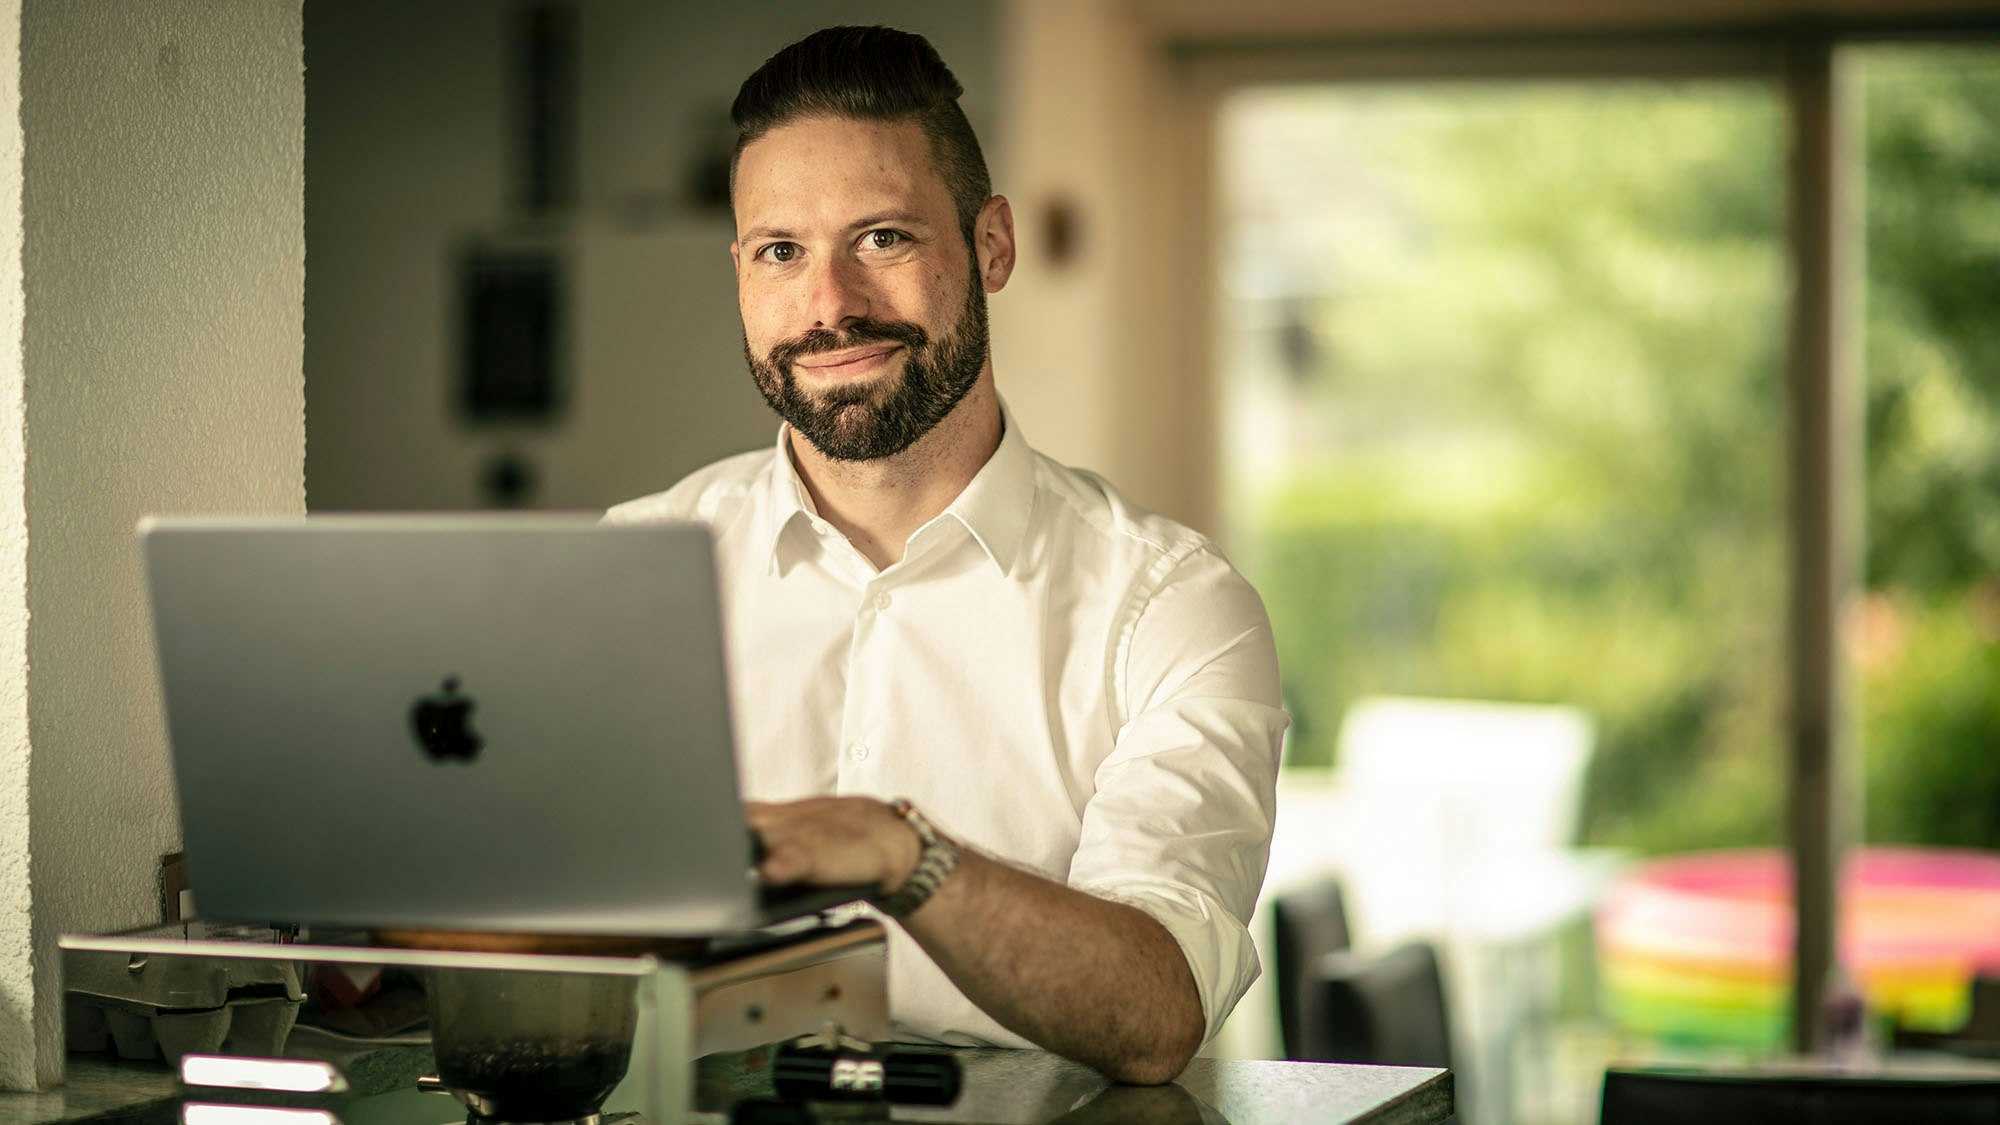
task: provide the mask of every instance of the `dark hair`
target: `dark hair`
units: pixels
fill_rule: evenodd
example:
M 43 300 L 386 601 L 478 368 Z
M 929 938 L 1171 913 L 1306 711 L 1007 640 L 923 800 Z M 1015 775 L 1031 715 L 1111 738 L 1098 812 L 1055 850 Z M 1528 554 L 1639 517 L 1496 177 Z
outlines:
M 782 49 L 745 80 L 730 110 L 739 134 L 730 167 L 732 196 L 737 164 L 745 147 L 773 129 L 805 117 L 824 115 L 879 121 L 914 120 L 927 136 L 937 169 L 953 198 L 962 232 L 970 245 L 978 216 L 991 194 L 990 177 L 976 137 L 957 101 L 964 89 L 925 37 L 891 28 L 842 26 L 824 29 Z

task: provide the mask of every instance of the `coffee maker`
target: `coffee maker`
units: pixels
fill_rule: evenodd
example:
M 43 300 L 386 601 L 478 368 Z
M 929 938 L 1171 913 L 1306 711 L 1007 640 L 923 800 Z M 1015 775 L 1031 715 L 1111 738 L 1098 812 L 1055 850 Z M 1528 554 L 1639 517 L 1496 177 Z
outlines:
M 381 932 L 181 923 L 110 935 L 71 935 L 61 938 L 72 1005 L 118 1013 L 125 1026 L 149 1016 L 175 1032 L 158 1040 L 181 1073 L 185 1125 L 240 1121 L 249 1108 L 314 1114 L 312 1125 L 466 1121 L 473 1125 L 647 1125 L 687 1121 L 695 1108 L 694 1059 L 822 1033 L 831 1027 L 864 1042 L 889 1035 L 885 948 L 880 924 L 848 915 L 808 918 L 784 927 L 704 942 L 496 947 L 487 935 L 442 936 L 417 944 L 384 941 Z M 296 1027 L 280 1036 L 230 1037 L 232 1016 L 251 1000 L 303 1002 L 297 986 L 271 988 L 274 966 L 316 966 L 400 968 L 422 975 L 429 1007 L 430 1043 L 362 1044 Z M 190 992 L 163 993 L 162 980 L 264 981 L 240 999 L 212 989 L 213 1008 L 185 1008 Z M 205 1014 L 216 1023 L 210 1033 L 190 1033 L 191 1014 Z

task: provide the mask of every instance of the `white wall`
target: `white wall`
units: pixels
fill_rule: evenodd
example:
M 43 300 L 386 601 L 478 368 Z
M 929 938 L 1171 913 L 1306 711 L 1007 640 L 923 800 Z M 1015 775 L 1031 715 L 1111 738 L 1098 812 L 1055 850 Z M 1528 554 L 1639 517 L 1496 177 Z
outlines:
M 56 935 L 157 921 L 157 862 L 179 845 L 133 524 L 148 511 L 302 511 L 303 96 L 299 2 L 128 0 L 117 5 L 18 0 L 0 11 L 6 37 L 19 30 L 19 51 L 5 50 L 0 82 L 19 105 L 0 132 L 0 254 L 0 774 L 7 927 L 0 935 L 0 1086 L 47 1086 L 61 1075 L 60 1004 Z M 22 905 L 31 910 L 31 941 L 21 942 Z
M 993 307 L 995 361 L 1005 389 L 1036 443 L 1058 458 L 1098 470 L 1141 504 L 1213 533 L 1215 429 L 1207 371 L 1207 170 L 1200 163 L 1209 110 L 1199 92 L 1183 88 L 1156 29 L 1135 14 L 1132 5 L 1101 0 L 1009 0 L 1005 17 L 1002 158 L 1024 248 L 1014 280 Z M 1075 214 L 1079 252 L 1069 264 L 1054 263 L 1047 252 L 1048 215 L 1060 203 Z
M 750 0 L 734 4 L 609 0 L 580 3 L 579 214 L 532 234 L 510 211 L 505 62 L 514 5 L 480 0 L 355 0 L 308 5 L 307 401 L 309 502 L 315 509 L 464 508 L 482 503 L 478 478 L 487 458 L 511 449 L 529 456 L 541 474 L 540 506 L 590 508 L 654 490 L 716 457 L 771 442 L 777 425 L 745 373 L 727 246 L 733 229 L 726 213 L 702 211 L 690 202 L 689 168 L 706 144 L 733 139 L 725 113 L 741 80 L 783 45 L 829 23 L 886 23 L 927 34 L 967 87 L 967 113 L 990 139 L 997 65 L 994 0 L 938 5 L 915 0 L 827 3 Z M 546 239 L 566 249 L 574 274 L 574 346 L 568 409 L 552 428 L 462 428 L 453 415 L 456 350 L 451 248 L 478 236 Z

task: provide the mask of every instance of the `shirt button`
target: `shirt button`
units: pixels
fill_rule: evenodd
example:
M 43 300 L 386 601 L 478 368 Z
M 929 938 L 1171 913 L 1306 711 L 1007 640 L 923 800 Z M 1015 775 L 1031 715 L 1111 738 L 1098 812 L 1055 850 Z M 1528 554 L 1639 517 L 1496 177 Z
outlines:
M 850 759 L 855 762 L 863 762 L 868 758 L 870 751 L 866 745 L 859 743 L 851 744 L 847 752 Z
M 888 610 L 892 601 L 891 596 L 887 593 L 878 593 L 873 600 L 873 605 L 876 611 L 881 612 Z

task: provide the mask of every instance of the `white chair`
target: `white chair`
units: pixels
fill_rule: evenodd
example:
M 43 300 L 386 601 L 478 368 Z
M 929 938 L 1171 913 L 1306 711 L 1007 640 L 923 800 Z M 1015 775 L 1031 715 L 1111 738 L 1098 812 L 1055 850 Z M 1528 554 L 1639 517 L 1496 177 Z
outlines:
M 1341 810 L 1340 875 L 1349 890 L 1357 949 L 1377 951 L 1415 941 L 1435 943 L 1442 958 L 1461 1083 L 1462 1119 L 1475 1123 L 1510 1121 L 1520 1044 L 1553 1016 L 1559 968 L 1556 938 L 1562 927 L 1586 917 L 1598 877 L 1572 850 L 1578 835 L 1584 777 L 1594 745 L 1593 723 L 1575 707 L 1378 696 L 1355 703 L 1342 721 L 1335 775 Z
M 1574 845 L 1579 825 L 1583 779 L 1595 738 L 1590 719 L 1574 707 L 1376 696 L 1353 704 L 1341 725 L 1336 773 L 1344 822 L 1343 866 L 1352 892 L 1358 943 L 1383 947 L 1405 940 L 1441 938 L 1463 929 L 1511 928 L 1510 902 L 1528 912 L 1541 905 L 1512 894 L 1498 904 L 1479 889 Z

